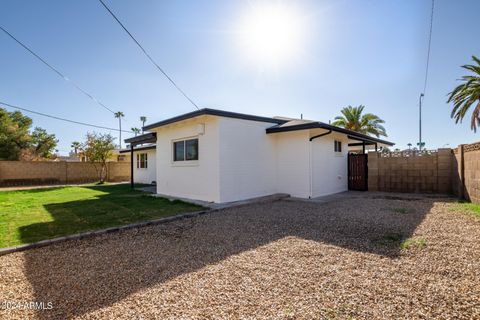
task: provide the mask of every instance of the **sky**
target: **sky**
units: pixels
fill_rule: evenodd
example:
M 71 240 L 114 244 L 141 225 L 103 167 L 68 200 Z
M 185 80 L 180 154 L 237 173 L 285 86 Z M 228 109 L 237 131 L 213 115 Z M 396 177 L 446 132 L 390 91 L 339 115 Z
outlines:
M 316 0 L 208 1 L 104 0 L 108 6 L 135 36 L 156 61 L 199 106 L 257 115 L 299 117 L 326 122 L 335 118 L 345 106 L 365 105 L 365 111 L 373 113 L 384 119 L 389 139 L 402 149 L 418 142 L 418 99 L 423 89 L 430 21 L 431 0 L 384 1 L 380 0 Z M 0 25 L 110 108 L 124 112 L 123 128 L 141 127 L 140 116 L 146 116 L 149 123 L 195 110 L 192 106 L 148 60 L 97 0 L 72 1 L 56 0 L 1 0 L 0 5 Z M 427 148 L 450 147 L 479 140 L 469 126 L 469 119 L 458 125 L 450 118 L 451 105 L 446 103 L 448 93 L 459 83 L 458 79 L 466 73 L 460 66 L 471 62 L 471 55 L 480 56 L 477 14 L 480 10 L 480 1 L 435 0 L 435 5 L 429 74 L 423 106 L 423 138 Z M 118 128 L 118 120 L 109 112 L 82 94 L 36 59 L 6 35 L 0 32 L 0 101 L 65 118 L 113 128 Z M 290 29 L 280 31 L 287 44 L 278 47 L 265 45 L 252 30 L 256 28 L 259 8 L 279 8 L 287 8 L 287 19 L 294 21 L 296 34 L 290 34 Z M 83 141 L 87 132 L 109 132 L 117 136 L 117 131 L 94 129 L 26 113 L 38 125 L 57 135 L 59 154 L 68 154 L 72 141 Z

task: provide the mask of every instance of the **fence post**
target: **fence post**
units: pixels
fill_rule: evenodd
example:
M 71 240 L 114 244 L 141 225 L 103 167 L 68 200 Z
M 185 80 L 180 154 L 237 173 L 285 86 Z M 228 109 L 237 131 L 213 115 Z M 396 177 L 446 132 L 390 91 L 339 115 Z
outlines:
M 378 158 L 379 154 L 378 152 L 369 152 L 368 155 L 368 190 L 371 191 L 378 191 L 379 189 L 378 183 L 379 175 Z
M 464 151 L 464 144 L 460 144 L 462 145 L 459 145 L 458 150 L 460 157 L 458 165 L 459 171 L 459 187 L 458 185 L 459 197 L 461 199 L 465 199 L 465 172 Z

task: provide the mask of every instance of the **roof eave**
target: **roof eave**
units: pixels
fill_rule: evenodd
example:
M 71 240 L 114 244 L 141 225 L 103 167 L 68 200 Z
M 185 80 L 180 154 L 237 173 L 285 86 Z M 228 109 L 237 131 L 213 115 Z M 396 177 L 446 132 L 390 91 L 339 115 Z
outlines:
M 319 128 L 324 129 L 331 130 L 337 132 L 346 134 L 352 137 L 361 141 L 370 141 L 376 143 L 381 143 L 386 145 L 393 146 L 394 143 L 384 140 L 369 136 L 350 130 L 330 125 L 325 123 L 319 122 L 313 122 L 311 123 L 307 123 L 298 125 L 288 126 L 280 127 L 282 126 L 274 126 L 266 129 L 267 134 L 273 133 L 293 131 L 311 129 Z
M 149 130 L 177 122 L 193 118 L 198 116 L 205 115 L 209 115 L 239 119 L 255 121 L 273 123 L 279 124 L 287 122 L 286 120 L 264 117 L 246 114 L 232 112 L 207 108 L 202 109 L 191 112 L 161 121 L 148 125 L 143 127 L 143 130 Z

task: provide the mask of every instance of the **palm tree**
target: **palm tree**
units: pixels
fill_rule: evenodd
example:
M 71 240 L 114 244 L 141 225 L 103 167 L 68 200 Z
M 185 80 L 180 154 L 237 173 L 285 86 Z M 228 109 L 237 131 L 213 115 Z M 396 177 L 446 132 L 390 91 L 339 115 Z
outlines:
M 332 124 L 332 125 L 340 127 L 354 131 L 364 134 L 370 135 L 374 135 L 377 137 L 383 136 L 387 136 L 385 129 L 382 124 L 386 122 L 377 116 L 371 113 L 367 113 L 362 115 L 365 106 L 361 105 L 357 107 L 348 106 L 341 110 L 342 116 L 337 116 Z
M 141 115 L 140 120 L 142 123 L 142 135 L 144 132 L 143 128 L 145 125 L 146 120 L 147 122 L 147 118 L 146 116 L 142 116 Z
M 138 132 L 139 134 L 141 130 L 139 128 L 133 127 L 132 126 L 131 131 L 134 132 L 135 136 L 137 136 Z
M 409 149 L 410 151 L 411 149 L 412 143 L 408 143 L 407 145 Z
M 461 66 L 463 68 L 472 72 L 472 75 L 464 76 L 460 79 L 463 83 L 459 85 L 449 94 L 448 103 L 453 102 L 454 106 L 451 113 L 451 117 L 455 118 L 455 122 L 457 123 L 462 121 L 466 113 L 473 104 L 476 104 L 471 117 L 471 121 L 470 125 L 472 130 L 476 132 L 477 127 L 480 123 L 480 59 L 473 55 L 472 58 L 476 64 Z
M 122 148 L 122 144 L 121 131 L 122 131 L 121 126 L 121 118 L 124 117 L 124 113 L 120 111 L 119 111 L 115 113 L 114 114 L 115 118 L 118 118 L 119 120 L 119 139 L 120 149 Z
M 74 150 L 75 157 L 76 156 L 78 155 L 78 151 L 81 147 L 81 143 L 77 141 L 75 141 L 71 143 L 71 148 L 75 149 Z

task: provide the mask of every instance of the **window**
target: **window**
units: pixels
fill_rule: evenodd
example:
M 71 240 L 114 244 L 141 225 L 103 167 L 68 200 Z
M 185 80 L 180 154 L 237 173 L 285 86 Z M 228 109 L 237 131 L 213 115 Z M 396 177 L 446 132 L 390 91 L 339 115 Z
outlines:
M 337 152 L 342 152 L 342 145 L 341 141 L 339 141 L 335 140 L 334 143 L 334 151 Z
M 147 153 L 140 153 L 142 154 L 137 154 L 137 168 L 148 168 L 148 160 Z
M 178 141 L 173 142 L 173 161 L 185 161 L 198 160 L 199 155 L 198 154 L 198 138 L 193 139 Z

